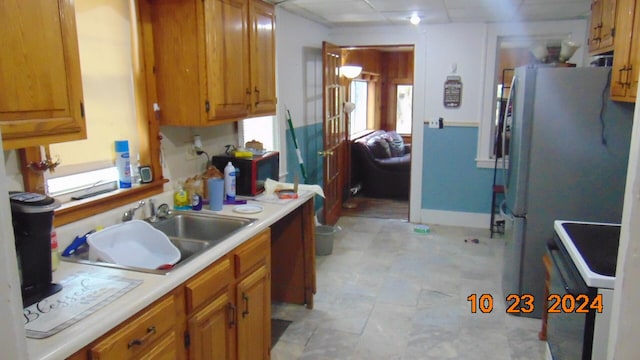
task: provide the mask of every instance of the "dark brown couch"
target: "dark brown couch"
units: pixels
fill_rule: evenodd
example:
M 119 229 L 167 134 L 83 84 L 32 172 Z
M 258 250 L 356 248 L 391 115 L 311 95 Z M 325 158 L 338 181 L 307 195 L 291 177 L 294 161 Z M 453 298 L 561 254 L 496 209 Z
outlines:
M 351 145 L 352 163 L 351 186 L 362 185 L 362 190 L 367 196 L 383 198 L 397 198 L 408 199 L 409 191 L 411 151 L 411 146 L 403 142 L 401 136 L 393 131 L 389 132 L 378 130 L 352 141 Z

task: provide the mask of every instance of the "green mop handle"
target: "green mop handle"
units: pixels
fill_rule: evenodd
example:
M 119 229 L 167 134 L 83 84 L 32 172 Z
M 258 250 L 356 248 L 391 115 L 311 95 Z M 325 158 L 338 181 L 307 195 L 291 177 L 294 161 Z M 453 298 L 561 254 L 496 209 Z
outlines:
M 286 110 L 287 114 L 287 120 L 288 124 L 292 137 L 297 156 L 301 171 L 301 173 L 305 183 L 307 182 L 307 178 L 303 160 L 300 149 L 299 148 L 294 129 L 289 110 L 288 109 Z

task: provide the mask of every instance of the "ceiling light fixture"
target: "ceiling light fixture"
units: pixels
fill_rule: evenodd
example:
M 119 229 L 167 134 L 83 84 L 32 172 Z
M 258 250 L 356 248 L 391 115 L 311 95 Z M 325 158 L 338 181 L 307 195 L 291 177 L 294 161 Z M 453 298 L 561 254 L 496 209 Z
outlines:
M 417 25 L 421 22 L 421 18 L 417 15 L 416 16 L 415 14 L 410 17 L 410 21 L 413 25 Z
M 362 66 L 352 65 L 344 65 L 340 67 L 340 74 L 345 77 L 349 79 L 353 79 L 359 76 L 362 71 Z

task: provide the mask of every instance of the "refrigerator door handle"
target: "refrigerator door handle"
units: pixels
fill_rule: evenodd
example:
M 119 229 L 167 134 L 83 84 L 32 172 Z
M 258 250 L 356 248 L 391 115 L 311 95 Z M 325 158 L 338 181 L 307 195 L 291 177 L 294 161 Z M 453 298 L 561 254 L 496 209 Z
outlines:
M 503 118 L 502 127 L 502 165 L 503 178 L 505 197 L 508 191 L 508 186 L 510 174 L 510 168 L 507 167 L 506 156 L 507 151 L 506 146 L 507 120 L 509 116 L 510 110 L 513 100 L 513 94 L 515 90 L 515 86 L 517 81 L 517 76 L 514 74 L 511 81 L 509 94 L 508 96 Z M 511 116 L 513 122 L 513 113 Z M 513 112 L 513 107 L 510 111 Z
M 499 211 L 500 215 L 503 219 L 508 219 L 506 220 L 513 221 L 514 219 L 514 215 L 513 217 L 510 213 L 509 215 L 508 212 L 506 208 L 506 200 L 504 200 L 500 203 L 499 207 Z

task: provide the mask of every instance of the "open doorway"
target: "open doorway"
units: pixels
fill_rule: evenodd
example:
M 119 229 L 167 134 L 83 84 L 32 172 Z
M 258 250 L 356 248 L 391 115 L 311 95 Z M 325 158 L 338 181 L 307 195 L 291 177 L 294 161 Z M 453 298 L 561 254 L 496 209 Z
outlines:
M 341 65 L 356 65 L 362 67 L 360 74 L 353 78 L 341 77 L 344 94 L 345 109 L 343 119 L 346 132 L 346 149 L 342 166 L 342 215 L 402 219 L 406 221 L 409 217 L 409 198 L 411 158 L 411 132 L 413 100 L 414 45 L 395 45 L 393 46 L 340 46 Z

